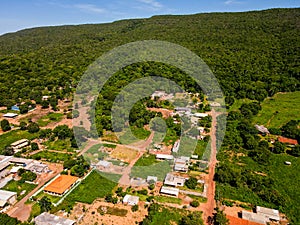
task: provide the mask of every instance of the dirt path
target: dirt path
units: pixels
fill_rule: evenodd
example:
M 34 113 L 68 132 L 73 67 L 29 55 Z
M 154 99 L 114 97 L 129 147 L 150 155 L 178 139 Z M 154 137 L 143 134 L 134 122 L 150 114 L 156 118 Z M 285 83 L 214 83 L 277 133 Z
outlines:
M 54 165 L 56 166 L 49 166 L 53 171 L 53 173 L 49 174 L 43 174 L 38 178 L 37 182 L 39 183 L 37 187 L 29 193 L 21 200 L 17 203 L 9 210 L 7 214 L 12 217 L 16 218 L 22 222 L 27 221 L 28 217 L 29 218 L 31 210 L 31 206 L 27 204 L 24 203 L 37 191 L 49 180 L 59 174 L 63 169 L 62 165 L 58 164 Z
M 204 223 L 208 225 L 207 221 L 208 217 L 213 216 L 215 205 L 216 207 L 215 196 L 215 184 L 214 180 L 215 168 L 217 161 L 216 156 L 217 152 L 216 141 L 216 131 L 217 121 L 216 116 L 217 118 L 217 113 L 213 110 L 211 113 L 212 118 L 211 139 L 211 152 L 209 166 L 209 173 L 207 179 L 208 186 L 207 195 L 207 202 L 203 204 L 201 204 L 201 211 L 203 211 L 203 215 L 202 215 Z

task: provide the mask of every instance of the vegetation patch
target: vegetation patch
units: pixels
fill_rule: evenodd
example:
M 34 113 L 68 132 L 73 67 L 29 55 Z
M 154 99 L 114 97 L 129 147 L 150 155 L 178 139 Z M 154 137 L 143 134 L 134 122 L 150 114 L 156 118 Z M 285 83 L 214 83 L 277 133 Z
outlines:
M 100 206 L 97 210 L 101 215 L 108 214 L 118 216 L 125 217 L 127 215 L 128 211 L 129 210 L 123 209 L 122 209 L 115 207 L 104 206 Z
M 291 119 L 298 120 L 300 119 L 300 90 L 295 92 L 283 93 L 279 93 L 275 95 L 264 100 L 261 105 L 262 109 L 253 119 L 254 123 L 258 124 L 262 124 L 268 127 L 280 128 L 283 125 L 290 121 Z
M 37 153 L 31 156 L 32 159 L 38 159 L 36 160 L 43 159 L 49 162 L 61 162 L 69 160 L 72 156 L 73 155 L 65 153 L 51 152 L 46 150 Z
M 64 115 L 60 113 L 55 113 L 52 112 L 48 113 L 48 114 L 44 116 L 39 119 L 38 120 L 37 122 L 40 127 L 42 127 L 47 126 L 49 123 L 53 122 L 57 122 L 61 121 Z

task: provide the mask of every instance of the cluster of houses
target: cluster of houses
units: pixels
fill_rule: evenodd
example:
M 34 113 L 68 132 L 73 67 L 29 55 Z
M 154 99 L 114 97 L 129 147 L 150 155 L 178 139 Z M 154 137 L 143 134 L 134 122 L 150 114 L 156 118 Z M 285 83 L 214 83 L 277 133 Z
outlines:
M 17 158 L 12 156 L 8 156 L 0 155 L 0 188 L 4 187 L 9 181 L 13 179 L 13 178 L 20 168 L 39 174 L 44 173 L 46 173 L 50 171 L 47 165 L 35 160 L 22 158 Z M 17 199 L 17 193 L 15 192 L 8 191 L 4 190 L 0 190 L 0 209 L 5 211 L 5 207 L 11 205 L 15 203 Z
M 295 139 L 288 138 L 280 136 L 277 138 L 277 142 L 278 141 L 281 143 L 288 145 L 289 147 L 293 147 L 297 145 L 298 145 L 298 141 Z M 255 127 L 257 129 L 259 133 L 264 135 L 268 135 L 270 134 L 269 130 L 265 126 L 256 124 Z M 274 140 L 273 142 L 275 142 Z

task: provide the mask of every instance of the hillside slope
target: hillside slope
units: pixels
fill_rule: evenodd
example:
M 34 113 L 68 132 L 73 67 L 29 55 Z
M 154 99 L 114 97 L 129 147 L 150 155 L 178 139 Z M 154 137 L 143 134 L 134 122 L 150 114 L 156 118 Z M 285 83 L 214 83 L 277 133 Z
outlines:
M 45 87 L 59 95 L 64 95 L 70 92 L 69 84 L 75 84 L 89 64 L 103 53 L 115 47 L 132 41 L 154 39 L 173 42 L 188 48 L 200 56 L 211 68 L 219 80 L 226 95 L 238 98 L 247 98 L 260 100 L 279 91 L 293 91 L 299 89 L 299 78 L 300 8 L 294 9 L 273 9 L 269 10 L 238 13 L 209 13 L 181 16 L 157 16 L 147 19 L 124 20 L 106 24 L 48 27 L 29 29 L 0 36 L 0 105 L 7 105 L 20 100 L 19 98 L 35 98 L 43 92 Z M 58 92 L 58 86 L 64 87 L 63 91 Z

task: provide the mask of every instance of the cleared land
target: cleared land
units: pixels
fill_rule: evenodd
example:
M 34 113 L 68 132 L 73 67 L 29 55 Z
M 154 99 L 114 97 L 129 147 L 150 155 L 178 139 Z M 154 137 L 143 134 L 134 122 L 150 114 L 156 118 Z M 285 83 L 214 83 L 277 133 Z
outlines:
M 111 157 L 115 158 L 116 159 L 130 163 L 131 161 L 137 157 L 138 151 L 127 147 L 118 145 L 113 151 L 111 155 Z
M 268 127 L 274 127 L 278 128 L 291 120 L 291 119 L 298 120 L 300 119 L 300 91 L 295 92 L 285 93 L 279 93 L 271 97 L 264 100 L 262 104 L 262 109 L 259 113 L 253 120 L 256 124 L 262 124 Z

